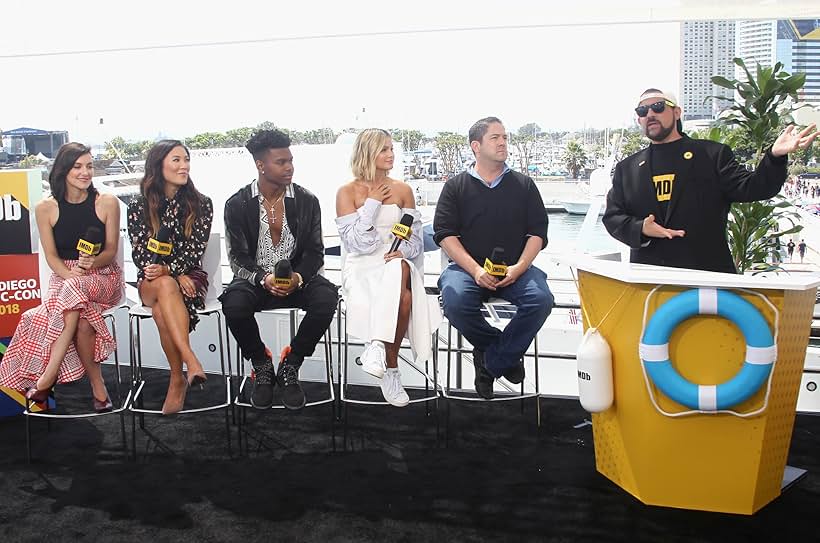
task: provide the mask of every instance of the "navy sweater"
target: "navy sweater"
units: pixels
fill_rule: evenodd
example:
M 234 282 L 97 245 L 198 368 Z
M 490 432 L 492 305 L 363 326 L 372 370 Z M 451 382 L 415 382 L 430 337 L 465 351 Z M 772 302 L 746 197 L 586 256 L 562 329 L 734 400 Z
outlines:
M 530 235 L 542 238 L 542 250 L 547 244 L 548 217 L 540 194 L 531 178 L 510 170 L 493 190 L 466 172 L 461 173 L 446 182 L 438 200 L 434 220 L 434 240 L 438 245 L 446 237 L 457 236 L 467 251 L 476 262 L 483 265 L 485 258 L 490 256 L 494 247 L 502 247 L 505 251 L 505 261 L 509 265 L 517 262 Z

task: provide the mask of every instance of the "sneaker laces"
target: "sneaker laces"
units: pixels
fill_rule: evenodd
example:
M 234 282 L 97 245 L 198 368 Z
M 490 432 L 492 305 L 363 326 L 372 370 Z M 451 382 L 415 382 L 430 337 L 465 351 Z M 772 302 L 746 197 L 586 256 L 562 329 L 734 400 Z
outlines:
M 298 368 L 290 364 L 283 362 L 280 369 L 281 377 L 282 382 L 284 386 L 289 386 L 295 383 L 298 383 Z
M 261 364 L 257 367 L 254 367 L 255 379 L 255 383 L 262 385 L 268 385 L 272 383 L 273 373 L 273 363 L 269 360 Z
M 401 375 L 399 371 L 386 371 L 384 378 L 386 380 L 386 384 L 385 388 L 393 398 L 399 395 L 403 389 L 400 379 L 400 375 Z

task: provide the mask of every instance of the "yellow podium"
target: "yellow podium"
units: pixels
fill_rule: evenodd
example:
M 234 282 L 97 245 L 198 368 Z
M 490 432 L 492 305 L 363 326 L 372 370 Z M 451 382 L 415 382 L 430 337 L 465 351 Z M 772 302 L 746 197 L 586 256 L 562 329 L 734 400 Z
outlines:
M 592 415 L 597 470 L 645 504 L 743 514 L 752 514 L 781 494 L 781 489 L 806 471 L 786 466 L 818 281 L 808 277 L 790 276 L 754 277 L 631 264 L 580 256 L 559 259 L 577 271 L 585 328 L 597 326 L 612 350 L 614 400 L 610 409 Z M 640 350 L 645 312 L 647 320 L 675 295 L 694 289 L 711 292 L 730 291 L 752 304 L 764 318 L 776 342 L 769 379 L 747 399 L 731 408 L 740 415 L 694 409 L 672 401 L 645 372 Z M 731 320 L 717 315 L 699 315 L 686 319 L 674 328 L 668 341 L 668 357 L 677 373 L 692 384 L 720 386 L 739 373 L 748 355 L 747 338 Z M 765 301 L 749 291 L 761 294 L 776 308 L 779 317 Z

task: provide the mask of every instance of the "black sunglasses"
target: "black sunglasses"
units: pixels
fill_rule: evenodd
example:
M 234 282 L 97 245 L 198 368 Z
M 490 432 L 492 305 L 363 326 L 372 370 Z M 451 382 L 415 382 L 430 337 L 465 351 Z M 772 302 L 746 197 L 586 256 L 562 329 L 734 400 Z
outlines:
M 667 105 L 671 107 L 675 107 L 675 104 L 670 101 L 666 100 L 660 100 L 660 101 L 647 105 L 640 105 L 635 108 L 635 111 L 638 116 L 642 118 L 647 116 L 649 109 L 656 113 L 662 113 Z

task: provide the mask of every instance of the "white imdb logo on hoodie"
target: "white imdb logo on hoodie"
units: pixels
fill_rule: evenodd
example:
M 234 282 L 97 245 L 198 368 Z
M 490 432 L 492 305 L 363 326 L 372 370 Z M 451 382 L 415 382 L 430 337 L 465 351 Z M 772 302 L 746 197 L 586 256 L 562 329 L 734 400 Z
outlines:
M 2 196 L 2 205 L 0 205 L 0 220 L 9 221 L 16 221 L 22 219 L 21 205 L 19 201 L 13 200 L 11 195 L 6 194 Z

